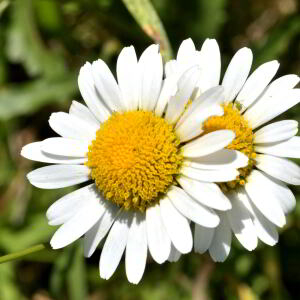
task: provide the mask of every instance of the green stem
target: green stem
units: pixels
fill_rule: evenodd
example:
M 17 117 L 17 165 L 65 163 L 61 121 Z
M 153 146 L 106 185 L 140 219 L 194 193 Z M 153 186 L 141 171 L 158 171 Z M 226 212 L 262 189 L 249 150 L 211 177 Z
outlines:
M 24 250 L 16 252 L 11 254 L 5 255 L 0 257 L 0 264 L 15 260 L 19 259 L 27 255 L 31 254 L 47 249 L 47 246 L 44 244 L 39 244 L 34 246 L 33 246 Z

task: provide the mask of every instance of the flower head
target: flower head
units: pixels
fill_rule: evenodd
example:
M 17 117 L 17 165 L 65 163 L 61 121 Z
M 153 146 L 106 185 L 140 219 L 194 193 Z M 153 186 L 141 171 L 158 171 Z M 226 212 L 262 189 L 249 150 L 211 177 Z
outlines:
M 106 279 L 110 278 L 116 269 L 124 252 L 127 277 L 130 282 L 138 283 L 144 272 L 148 249 L 154 260 L 158 263 L 177 260 L 181 254 L 191 251 L 193 243 L 190 220 L 204 227 L 214 228 L 219 224 L 219 217 L 213 208 L 223 211 L 230 209 L 232 205 L 214 182 L 224 182 L 234 180 L 238 174 L 236 169 L 247 165 L 248 160 L 246 156 L 234 150 L 223 149 L 234 140 L 235 135 L 232 130 L 224 129 L 202 135 L 204 131 L 203 124 L 210 117 L 223 115 L 223 108 L 218 105 L 208 105 L 206 101 L 213 101 L 217 103 L 223 100 L 223 88 L 211 89 L 198 100 L 189 105 L 199 76 L 199 67 L 190 65 L 176 80 L 172 78 L 163 80 L 163 64 L 157 45 L 152 45 L 146 49 L 138 61 L 133 46 L 124 48 L 118 57 L 117 66 L 117 82 L 106 64 L 101 60 L 86 64 L 81 68 L 78 81 L 80 91 L 87 107 L 73 100 L 69 113 L 60 112 L 52 114 L 49 121 L 51 128 L 61 136 L 30 144 L 22 148 L 22 155 L 28 159 L 55 164 L 32 171 L 28 175 L 29 181 L 35 186 L 48 189 L 60 188 L 91 181 L 89 185 L 74 191 L 55 202 L 47 211 L 47 217 L 50 225 L 61 225 L 51 240 L 51 246 L 55 249 L 64 247 L 84 235 L 84 252 L 86 256 L 91 256 L 100 242 L 107 235 L 100 258 L 100 276 Z
M 225 73 L 220 86 L 224 88 L 224 101 L 210 101 L 211 104 L 218 104 L 224 108 L 224 115 L 209 117 L 202 125 L 203 134 L 210 134 L 216 130 L 232 130 L 235 134 L 235 138 L 226 148 L 240 151 L 249 157 L 248 165 L 239 169 L 239 174 L 233 181 L 218 184 L 232 205 L 232 209 L 219 213 L 220 223 L 217 228 L 204 228 L 196 223 L 194 241 L 196 251 L 202 253 L 208 250 L 215 261 L 224 261 L 229 254 L 232 236 L 232 232 L 244 247 L 250 251 L 256 248 L 258 239 L 269 245 L 277 244 L 278 236 L 276 226 L 283 227 L 286 221 L 285 215 L 295 207 L 295 197 L 286 184 L 300 185 L 300 168 L 293 162 L 285 158 L 300 158 L 300 138 L 296 136 L 298 129 L 298 121 L 290 120 L 277 121 L 267 125 L 265 124 L 300 102 L 300 90 L 294 87 L 299 83 L 299 77 L 295 75 L 285 75 L 271 82 L 279 67 L 279 63 L 275 61 L 267 62 L 260 66 L 249 76 L 252 63 L 252 51 L 247 48 L 242 48 L 233 57 Z M 181 44 L 176 60 L 170 61 L 166 67 L 167 77 L 179 77 L 193 62 L 197 64 L 200 70 L 197 84 L 194 93 L 196 101 L 213 88 L 219 86 L 221 64 L 219 47 L 216 41 L 207 39 L 204 43 L 200 51 L 196 50 L 192 40 L 188 39 Z

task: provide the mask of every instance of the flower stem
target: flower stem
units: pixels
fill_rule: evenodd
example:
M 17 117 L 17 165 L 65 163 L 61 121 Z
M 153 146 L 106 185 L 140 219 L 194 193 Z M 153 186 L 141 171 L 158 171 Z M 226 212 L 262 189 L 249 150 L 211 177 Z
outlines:
M 33 246 L 24 250 L 13 253 L 6 255 L 0 257 L 0 264 L 19 259 L 27 255 L 41 251 L 47 248 L 48 247 L 44 244 L 39 244 L 34 246 Z

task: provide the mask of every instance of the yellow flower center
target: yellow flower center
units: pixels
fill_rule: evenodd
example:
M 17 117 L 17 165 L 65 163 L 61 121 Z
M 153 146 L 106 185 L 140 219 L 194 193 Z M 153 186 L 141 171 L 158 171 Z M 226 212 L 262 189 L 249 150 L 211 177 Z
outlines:
M 222 129 L 226 129 L 234 131 L 236 136 L 234 140 L 227 147 L 227 149 L 236 150 L 241 152 L 248 156 L 249 161 L 247 166 L 239 169 L 239 174 L 235 180 L 230 182 L 219 184 L 223 191 L 228 191 L 229 189 L 233 189 L 240 185 L 244 185 L 246 183 L 247 177 L 251 172 L 255 164 L 255 160 L 256 155 L 253 143 L 254 139 L 254 135 L 252 129 L 249 125 L 245 118 L 241 115 L 239 107 L 236 104 L 235 106 L 231 103 L 227 104 L 223 104 L 224 112 L 224 116 L 216 116 L 212 117 L 205 121 L 203 128 L 205 133 L 207 133 Z
M 179 152 L 179 141 L 172 127 L 163 118 L 156 116 L 151 112 L 141 111 L 131 111 L 123 113 L 114 113 L 106 122 L 102 124 L 96 135 L 96 139 L 92 141 L 87 154 L 88 160 L 86 164 L 91 170 L 91 177 L 95 181 L 96 185 L 106 198 L 126 209 L 135 209 L 143 211 L 148 207 L 157 203 L 161 197 L 167 190 L 170 185 L 174 183 L 174 178 L 178 173 L 183 160 L 182 156 Z

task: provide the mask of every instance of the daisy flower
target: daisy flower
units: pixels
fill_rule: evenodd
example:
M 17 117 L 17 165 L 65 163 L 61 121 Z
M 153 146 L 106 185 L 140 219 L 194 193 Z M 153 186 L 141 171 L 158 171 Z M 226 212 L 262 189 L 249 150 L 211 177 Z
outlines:
M 287 221 L 285 215 L 295 207 L 295 197 L 286 184 L 295 185 L 300 185 L 300 166 L 285 158 L 300 158 L 300 137 L 296 136 L 298 129 L 298 122 L 294 120 L 286 120 L 278 121 L 265 125 L 270 121 L 300 102 L 300 89 L 293 88 L 299 83 L 299 77 L 295 75 L 285 75 L 271 82 L 279 67 L 279 63 L 275 61 L 266 62 L 260 66 L 249 75 L 253 57 L 251 50 L 247 48 L 241 48 L 234 56 L 230 62 L 220 85 L 224 88 L 225 101 L 210 100 L 213 105 L 219 103 L 224 110 L 224 115 L 211 117 L 203 123 L 201 128 L 204 134 L 210 134 L 216 130 L 222 130 L 226 129 L 234 131 L 236 136 L 227 149 L 242 151 L 249 159 L 248 165 L 238 170 L 240 174 L 232 182 L 217 184 L 232 204 L 232 209 L 225 212 L 219 212 L 220 222 L 218 228 L 205 228 L 200 225 L 196 224 L 194 238 L 195 252 L 204 253 L 207 249 L 214 261 L 224 261 L 230 252 L 232 232 L 241 244 L 250 251 L 256 248 L 258 239 L 271 246 L 277 243 L 278 239 L 277 227 L 283 227 Z M 207 93 L 207 90 L 219 85 L 221 65 L 220 53 L 217 41 L 208 39 L 204 43 L 200 51 L 196 50 L 192 40 L 188 39 L 182 43 L 178 52 L 177 59 L 169 62 L 166 67 L 167 77 L 177 77 L 194 62 L 200 67 L 200 73 L 194 94 L 197 96 Z
M 31 184 L 39 188 L 52 189 L 61 188 L 90 181 L 89 185 L 78 189 L 55 202 L 47 211 L 47 217 L 50 225 L 61 225 L 52 238 L 50 244 L 55 249 L 65 247 L 84 235 L 84 253 L 86 257 L 91 256 L 100 242 L 105 239 L 100 259 L 100 276 L 105 279 L 110 278 L 116 269 L 124 252 L 126 272 L 129 282 L 138 283 L 144 272 L 148 250 L 155 261 L 160 264 L 167 260 L 176 261 L 182 253 L 190 253 L 193 243 L 190 220 L 204 227 L 213 228 L 219 224 L 220 218 L 213 208 L 223 211 L 230 209 L 232 205 L 215 182 L 224 182 L 234 180 L 238 174 L 237 168 L 247 166 L 248 160 L 246 156 L 234 150 L 223 149 L 234 140 L 235 135 L 232 130 L 224 129 L 201 136 L 203 122 L 211 116 L 222 116 L 225 110 L 219 105 L 206 105 L 207 101 L 224 101 L 223 88 L 217 87 L 209 90 L 200 97 L 201 113 L 196 115 L 185 107 L 192 95 L 199 73 L 198 66 L 192 66 L 183 72 L 175 86 L 173 79 L 163 80 L 163 68 L 162 59 L 157 45 L 152 45 L 146 49 L 138 61 L 133 46 L 122 49 L 117 61 L 117 82 L 105 63 L 99 59 L 91 64 L 87 63 L 81 68 L 78 80 L 80 92 L 87 106 L 74 101 L 68 113 L 60 112 L 52 114 L 49 120 L 50 127 L 61 137 L 54 137 L 27 145 L 23 148 L 21 154 L 31 160 L 55 164 L 34 170 L 27 175 Z

